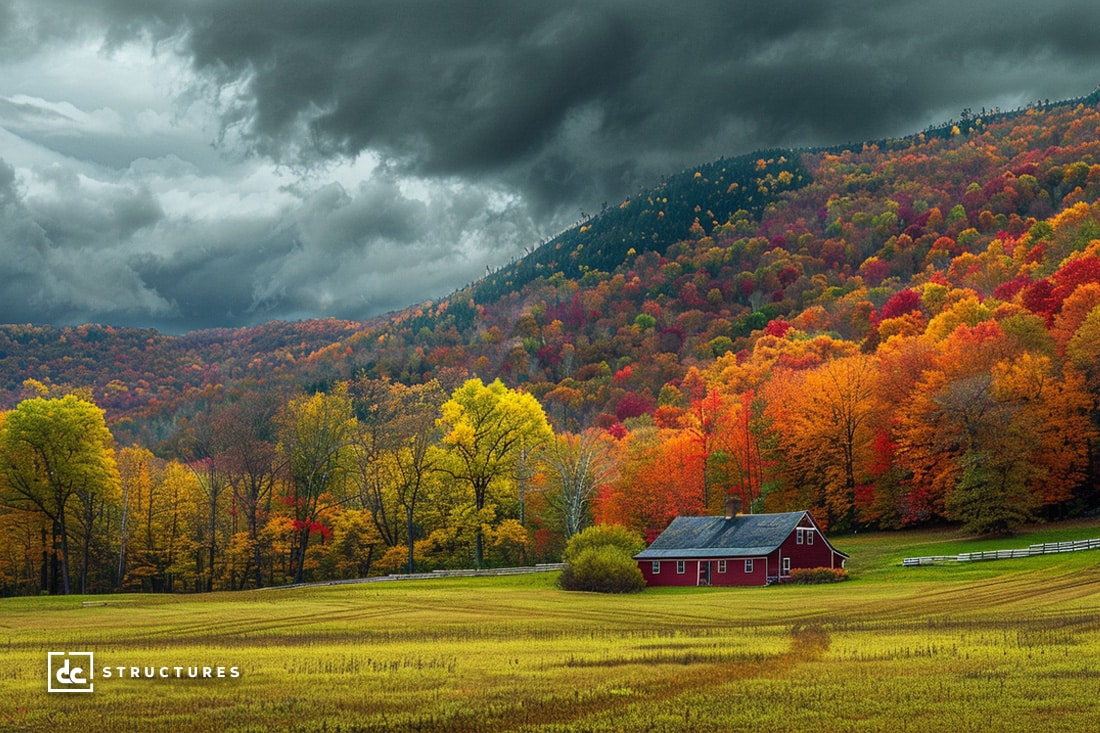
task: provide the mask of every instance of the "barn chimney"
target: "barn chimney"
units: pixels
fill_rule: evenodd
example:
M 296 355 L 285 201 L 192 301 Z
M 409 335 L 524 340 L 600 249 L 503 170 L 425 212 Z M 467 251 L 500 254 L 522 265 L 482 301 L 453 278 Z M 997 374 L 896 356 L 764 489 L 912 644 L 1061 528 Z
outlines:
M 739 514 L 740 514 L 741 502 L 738 497 L 731 496 L 727 496 L 725 500 L 725 519 L 731 519 Z

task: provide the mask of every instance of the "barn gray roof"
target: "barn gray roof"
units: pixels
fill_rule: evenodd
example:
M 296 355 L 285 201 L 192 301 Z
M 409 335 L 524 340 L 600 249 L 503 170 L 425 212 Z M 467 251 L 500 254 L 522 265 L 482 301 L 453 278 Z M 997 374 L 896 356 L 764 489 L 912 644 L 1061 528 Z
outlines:
M 728 519 L 722 516 L 690 517 L 677 517 L 646 550 L 634 556 L 638 560 L 732 557 L 760 557 L 768 554 L 780 546 L 808 514 L 804 511 L 774 514 L 740 515 Z

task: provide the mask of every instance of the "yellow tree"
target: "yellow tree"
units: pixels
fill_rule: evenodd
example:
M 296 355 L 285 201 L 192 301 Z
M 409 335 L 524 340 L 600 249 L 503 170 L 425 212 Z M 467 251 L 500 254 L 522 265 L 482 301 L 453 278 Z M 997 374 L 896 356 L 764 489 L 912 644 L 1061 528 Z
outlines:
M 49 546 L 48 542 L 49 520 L 37 510 L 23 511 L 4 509 L 0 511 L 0 594 L 34 595 L 41 589 L 48 587 Z
M 179 461 L 165 462 L 156 458 L 147 449 L 135 446 L 119 450 L 118 462 L 122 483 L 122 500 L 119 548 L 119 575 L 122 588 L 146 591 L 172 591 L 176 576 L 187 575 L 189 579 L 205 578 L 206 573 L 202 571 L 207 559 L 203 553 L 194 556 L 191 551 L 202 546 L 203 533 L 208 530 L 207 503 L 198 475 Z M 195 567 L 187 565 L 193 558 Z
M 414 550 L 415 546 L 414 517 L 418 505 L 424 494 L 428 477 L 437 469 L 442 457 L 436 445 L 439 434 L 437 418 L 446 395 L 437 381 L 433 380 L 425 384 L 415 386 L 393 385 L 393 393 L 398 409 L 393 425 L 395 441 L 387 460 L 397 501 L 405 512 L 408 572 L 413 573 L 415 564 Z
M 128 575 L 132 573 L 133 578 L 142 578 L 156 573 L 147 560 L 153 544 L 152 521 L 155 514 L 153 502 L 153 475 L 156 459 L 148 449 L 136 446 L 122 448 L 118 454 L 117 463 L 119 468 L 122 492 L 122 501 L 119 534 L 118 576 L 121 585 L 125 587 Z
M 512 482 L 521 457 L 551 440 L 553 434 L 540 404 L 533 396 L 507 388 L 499 379 L 486 386 L 480 379 L 474 378 L 459 387 L 442 407 L 441 425 L 444 431 L 443 442 L 448 457 L 438 469 L 455 481 L 469 486 L 473 493 L 476 513 L 480 516 L 491 498 L 490 493 L 495 484 Z M 479 525 L 475 542 L 475 563 L 480 568 L 484 555 L 484 528 Z
M 33 509 L 42 513 L 52 524 L 54 531 L 53 551 L 60 563 L 56 576 L 61 594 L 69 594 L 72 588 L 70 576 L 70 535 L 73 531 L 72 514 L 89 520 L 99 502 L 115 500 L 120 481 L 111 434 L 105 423 L 103 411 L 94 404 L 72 395 L 56 399 L 37 398 L 26 400 L 6 414 L 0 427 L 0 500 L 6 506 L 21 510 Z M 86 520 L 82 548 L 81 580 L 86 580 L 88 552 L 92 522 Z
M 153 492 L 157 509 L 150 534 L 157 538 L 156 559 L 163 578 L 162 585 L 165 591 L 173 592 L 178 582 L 196 588 L 203 575 L 203 549 L 202 533 L 207 530 L 207 497 L 198 475 L 189 466 L 174 460 L 168 462 L 158 474 Z

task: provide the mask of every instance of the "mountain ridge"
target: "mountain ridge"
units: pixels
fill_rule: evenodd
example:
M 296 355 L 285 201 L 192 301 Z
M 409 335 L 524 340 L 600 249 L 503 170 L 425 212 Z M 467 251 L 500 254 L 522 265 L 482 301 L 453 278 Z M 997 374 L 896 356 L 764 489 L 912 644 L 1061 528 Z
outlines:
M 154 330 L 90 325 L 67 327 L 0 325 L 0 408 L 18 401 L 25 378 L 90 390 L 112 421 L 159 420 L 166 425 L 238 380 L 280 381 L 289 389 L 362 374 L 416 383 L 450 370 L 525 385 L 542 398 L 566 381 L 598 372 L 605 379 L 634 364 L 633 384 L 654 404 L 663 385 L 681 378 L 686 367 L 750 348 L 752 336 L 780 317 L 808 320 L 806 308 L 834 306 L 861 286 L 869 290 L 866 302 L 876 314 L 896 294 L 935 271 L 946 273 L 954 257 L 987 245 L 1000 229 L 1018 239 L 1063 207 L 1064 186 L 1032 175 L 1064 166 L 1055 149 L 1073 125 L 1073 110 L 1096 109 L 1100 89 L 1085 97 L 982 116 L 965 111 L 960 119 L 901 138 L 801 150 L 770 150 L 722 159 L 681 171 L 560 233 L 522 258 L 449 295 L 362 322 L 322 319 L 166 335 Z M 981 160 L 966 142 L 997 131 L 1035 126 L 1035 144 L 1019 162 Z M 1032 208 L 987 203 L 999 193 L 995 173 L 1036 179 Z M 912 179 L 935 177 L 937 167 L 968 180 L 945 180 L 916 193 L 891 189 L 890 206 L 878 194 L 901 165 Z M 867 339 L 871 313 L 865 313 L 866 326 L 830 319 L 831 331 L 842 337 Z M 656 354 L 674 354 L 680 368 L 654 363 Z M 628 305 L 630 317 L 609 320 L 609 312 Z M 621 343 L 613 342 L 624 326 L 639 331 Z M 604 416 L 615 413 L 611 395 L 600 408 Z M 576 420 L 594 421 L 600 413 L 589 410 Z M 942 165 L 938 156 L 971 157 Z M 930 206 L 932 196 L 954 205 Z M 936 240 L 922 242 L 936 226 Z M 980 222 L 983 209 L 993 220 Z

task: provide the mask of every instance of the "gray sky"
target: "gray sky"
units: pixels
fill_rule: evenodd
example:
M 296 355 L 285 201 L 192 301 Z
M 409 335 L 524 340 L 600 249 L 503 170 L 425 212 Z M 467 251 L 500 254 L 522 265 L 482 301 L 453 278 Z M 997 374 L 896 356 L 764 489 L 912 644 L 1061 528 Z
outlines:
M 1092 0 L 941 0 L 625 1 L 536 2 L 523 0 L 0 0 L 0 322 L 150 326 L 169 332 L 325 316 L 360 319 L 450 293 L 576 221 L 581 211 L 593 212 L 688 166 L 769 146 L 832 144 L 916 132 L 969 108 L 1014 108 L 1036 99 L 1058 99 L 1090 93 L 1100 82 L 1100 4 Z

